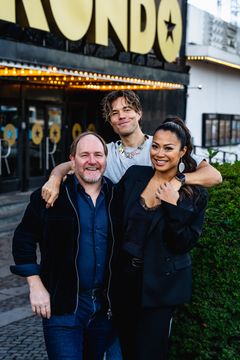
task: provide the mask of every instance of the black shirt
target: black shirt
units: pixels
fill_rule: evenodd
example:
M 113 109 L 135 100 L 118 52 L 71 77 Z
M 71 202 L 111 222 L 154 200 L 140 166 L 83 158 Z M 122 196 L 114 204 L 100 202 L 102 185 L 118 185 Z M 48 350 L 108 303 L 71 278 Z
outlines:
M 143 252 L 147 234 L 149 228 L 153 219 L 155 211 L 159 211 L 159 205 L 152 208 L 148 208 L 145 203 L 143 198 L 141 196 L 132 208 L 131 208 L 127 222 L 126 230 L 124 236 L 122 249 L 130 254 L 135 257 L 143 259 Z

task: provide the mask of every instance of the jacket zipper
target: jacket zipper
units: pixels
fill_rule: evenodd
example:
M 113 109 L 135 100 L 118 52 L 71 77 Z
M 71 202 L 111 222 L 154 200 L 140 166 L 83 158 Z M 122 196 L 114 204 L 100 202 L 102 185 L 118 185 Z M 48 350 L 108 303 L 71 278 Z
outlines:
M 65 186 L 68 198 L 73 208 L 77 218 L 78 228 L 77 245 L 77 250 L 75 258 L 75 266 L 77 277 L 77 293 L 76 306 L 74 312 L 75 314 L 76 312 L 78 307 L 79 297 L 79 276 L 77 266 L 77 259 L 79 251 L 79 245 L 80 227 L 80 223 L 78 213 L 73 203 L 69 194 L 69 192 L 66 186 Z
M 108 306 L 107 316 L 110 321 L 112 314 L 111 302 L 109 294 L 111 279 L 112 276 L 111 263 L 113 255 L 114 245 L 115 241 L 113 231 L 113 226 L 111 217 L 110 212 L 110 208 L 113 197 L 113 191 L 114 189 L 112 188 L 111 196 L 108 207 L 108 213 L 110 225 L 112 238 L 112 244 L 111 251 L 109 259 L 108 268 L 109 266 L 109 276 L 107 288 L 107 294 L 106 294 L 109 307 Z

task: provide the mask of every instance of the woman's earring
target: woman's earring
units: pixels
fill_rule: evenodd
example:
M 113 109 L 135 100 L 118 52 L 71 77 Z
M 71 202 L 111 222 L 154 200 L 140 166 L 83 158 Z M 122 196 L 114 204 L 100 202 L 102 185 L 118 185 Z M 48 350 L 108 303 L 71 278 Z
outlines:
M 185 168 L 185 165 L 182 160 L 182 156 L 179 164 L 178 167 L 178 169 L 180 173 L 184 172 Z

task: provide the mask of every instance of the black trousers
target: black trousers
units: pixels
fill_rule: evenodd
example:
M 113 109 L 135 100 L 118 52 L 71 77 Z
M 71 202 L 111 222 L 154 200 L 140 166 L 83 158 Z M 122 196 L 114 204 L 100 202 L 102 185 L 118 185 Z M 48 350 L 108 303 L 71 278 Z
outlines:
M 114 283 L 116 284 L 113 301 L 114 318 L 119 335 L 120 343 L 124 360 L 166 360 L 169 346 L 169 337 L 171 328 L 171 324 L 174 308 L 170 307 L 144 308 L 141 305 L 142 277 L 142 267 L 137 267 L 133 266 L 131 261 L 125 259 L 118 271 Z

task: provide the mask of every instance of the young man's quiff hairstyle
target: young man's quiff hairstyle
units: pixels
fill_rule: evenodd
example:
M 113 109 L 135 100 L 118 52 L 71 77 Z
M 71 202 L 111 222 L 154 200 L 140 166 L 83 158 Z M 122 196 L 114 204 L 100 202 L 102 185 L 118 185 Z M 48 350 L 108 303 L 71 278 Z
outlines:
M 103 138 L 98 134 L 94 132 L 88 131 L 87 131 L 78 135 L 72 143 L 70 149 L 70 155 L 75 157 L 76 153 L 77 146 L 80 140 L 84 137 L 89 136 L 87 135 L 92 135 L 99 139 L 103 146 L 105 156 L 107 156 L 108 152 L 108 149 L 106 144 Z
M 141 105 L 139 96 L 134 92 L 130 90 L 116 90 L 118 91 L 113 91 L 108 94 L 103 98 L 101 103 L 102 107 L 102 111 L 105 121 L 110 122 L 112 109 L 112 105 L 113 101 L 114 101 L 120 97 L 123 97 L 128 105 L 132 107 L 138 114 L 142 114 L 142 107 Z

